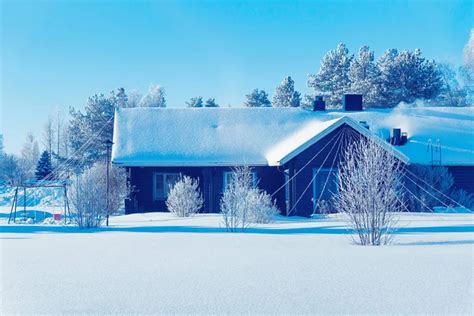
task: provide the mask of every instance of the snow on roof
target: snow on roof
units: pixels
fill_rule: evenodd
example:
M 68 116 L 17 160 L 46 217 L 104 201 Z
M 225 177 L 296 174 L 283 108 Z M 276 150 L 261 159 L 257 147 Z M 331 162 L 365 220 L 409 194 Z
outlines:
M 410 163 L 423 164 L 432 164 L 432 148 L 434 164 L 439 164 L 440 159 L 442 165 L 467 165 L 474 166 L 474 107 L 457 108 L 453 107 L 410 107 L 406 106 L 393 109 L 370 110 L 361 112 L 351 112 L 344 114 L 358 121 L 367 121 L 371 130 L 379 135 L 388 134 L 394 128 L 401 128 L 402 132 L 408 132 L 408 142 L 404 145 L 395 147 L 410 159 Z
M 436 145 L 438 138 L 442 152 L 442 163 L 446 165 L 474 165 L 474 108 L 403 108 L 376 110 L 357 112 L 334 111 L 314 112 L 298 108 L 132 108 L 116 110 L 112 157 L 114 163 L 129 166 L 199 166 L 256 165 L 278 165 L 284 163 L 294 153 L 315 141 L 322 135 L 343 123 L 348 123 L 362 132 L 366 131 L 356 121 L 365 121 L 369 124 L 371 132 L 380 135 L 386 135 L 392 128 L 399 127 L 408 133 L 409 140 L 407 144 L 395 147 L 409 158 L 410 162 L 427 164 L 431 163 L 431 152 L 426 152 L 429 139 Z

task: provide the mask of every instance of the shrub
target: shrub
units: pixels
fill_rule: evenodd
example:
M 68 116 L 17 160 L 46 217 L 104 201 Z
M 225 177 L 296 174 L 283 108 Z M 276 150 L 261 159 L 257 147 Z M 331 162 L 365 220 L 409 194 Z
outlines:
M 398 219 L 396 213 L 402 210 L 403 204 L 398 197 L 401 191 L 400 185 L 401 177 L 401 163 L 389 152 L 382 148 L 372 140 L 362 139 L 348 146 L 343 155 L 343 160 L 340 165 L 339 194 L 334 197 L 335 207 L 343 214 L 356 234 L 353 240 L 363 245 L 381 245 L 389 242 L 391 232 L 395 229 Z
M 166 202 L 167 207 L 170 212 L 180 217 L 187 217 L 199 212 L 203 205 L 203 199 L 199 189 L 199 181 L 187 176 L 183 176 L 179 181 L 174 184 L 169 193 L 168 198 Z
M 109 207 L 107 211 L 106 165 L 101 163 L 97 163 L 90 168 L 83 171 L 83 173 L 76 176 L 69 191 L 69 200 L 74 221 L 81 229 L 86 228 L 93 228 L 100 227 L 104 219 L 109 215 L 116 213 L 121 206 L 126 195 L 127 189 L 126 184 L 126 176 L 123 169 L 112 167 L 109 174 Z
M 225 226 L 228 231 L 233 232 L 246 229 L 252 223 L 266 223 L 270 222 L 273 216 L 279 213 L 279 211 L 271 200 L 270 195 L 263 191 L 253 187 L 253 179 L 251 169 L 247 167 L 239 167 L 233 170 L 232 179 L 225 190 L 221 199 L 221 212 Z
M 279 210 L 271 199 L 270 195 L 264 191 L 257 188 L 252 188 L 248 195 L 250 211 L 250 216 L 249 220 L 253 223 L 269 223 L 273 220 L 274 216 L 279 214 Z

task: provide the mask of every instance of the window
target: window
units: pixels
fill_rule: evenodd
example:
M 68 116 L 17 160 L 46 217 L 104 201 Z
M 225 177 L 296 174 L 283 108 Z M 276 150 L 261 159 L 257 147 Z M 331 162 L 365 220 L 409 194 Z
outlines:
M 153 198 L 156 202 L 156 200 L 163 200 L 167 199 L 169 191 L 172 187 L 180 178 L 180 174 L 176 173 L 154 173 L 153 184 Z
M 288 202 L 289 202 L 290 198 L 290 181 L 289 170 L 285 170 L 284 178 L 285 188 L 285 201 Z
M 233 175 L 233 172 L 229 171 L 223 173 L 223 192 L 227 187 L 230 183 L 231 183 Z M 254 188 L 257 186 L 257 176 L 256 172 L 251 172 L 252 176 L 252 180 L 253 184 L 252 184 Z
M 317 203 L 319 201 L 330 201 L 333 195 L 338 193 L 339 189 L 338 184 L 338 179 L 339 177 L 337 168 L 321 168 L 318 172 L 318 168 L 313 170 L 314 181 L 313 184 L 313 203 Z

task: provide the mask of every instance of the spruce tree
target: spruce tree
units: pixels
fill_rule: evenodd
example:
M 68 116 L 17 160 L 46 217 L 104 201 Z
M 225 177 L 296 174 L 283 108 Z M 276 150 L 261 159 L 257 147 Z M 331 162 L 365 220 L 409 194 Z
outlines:
M 35 175 L 37 180 L 48 179 L 52 180 L 52 172 L 53 170 L 50 155 L 47 151 L 43 151 L 40 158 L 37 163 Z
M 286 76 L 283 80 L 276 88 L 276 92 L 273 98 L 273 107 L 299 107 L 301 98 L 299 92 L 295 91 L 294 86 L 294 82 L 290 76 Z

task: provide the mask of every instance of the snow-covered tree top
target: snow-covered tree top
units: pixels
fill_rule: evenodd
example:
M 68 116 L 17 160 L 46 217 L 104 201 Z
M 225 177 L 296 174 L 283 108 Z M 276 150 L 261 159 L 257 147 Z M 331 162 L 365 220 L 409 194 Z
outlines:
M 403 107 L 355 112 L 334 111 L 314 112 L 298 108 L 274 108 L 258 107 L 254 108 L 138 108 L 117 109 L 116 115 L 113 152 L 113 163 L 129 166 L 198 166 L 227 165 L 277 165 L 286 157 L 299 149 L 309 141 L 340 124 L 340 118 L 347 117 L 353 122 L 366 121 L 370 127 L 371 132 L 385 140 L 393 128 L 399 128 L 408 133 L 408 143 L 396 148 L 410 159 L 411 163 L 431 164 L 431 153 L 427 149 L 430 144 L 442 147 L 442 165 L 472 165 L 474 160 L 474 108 Z

